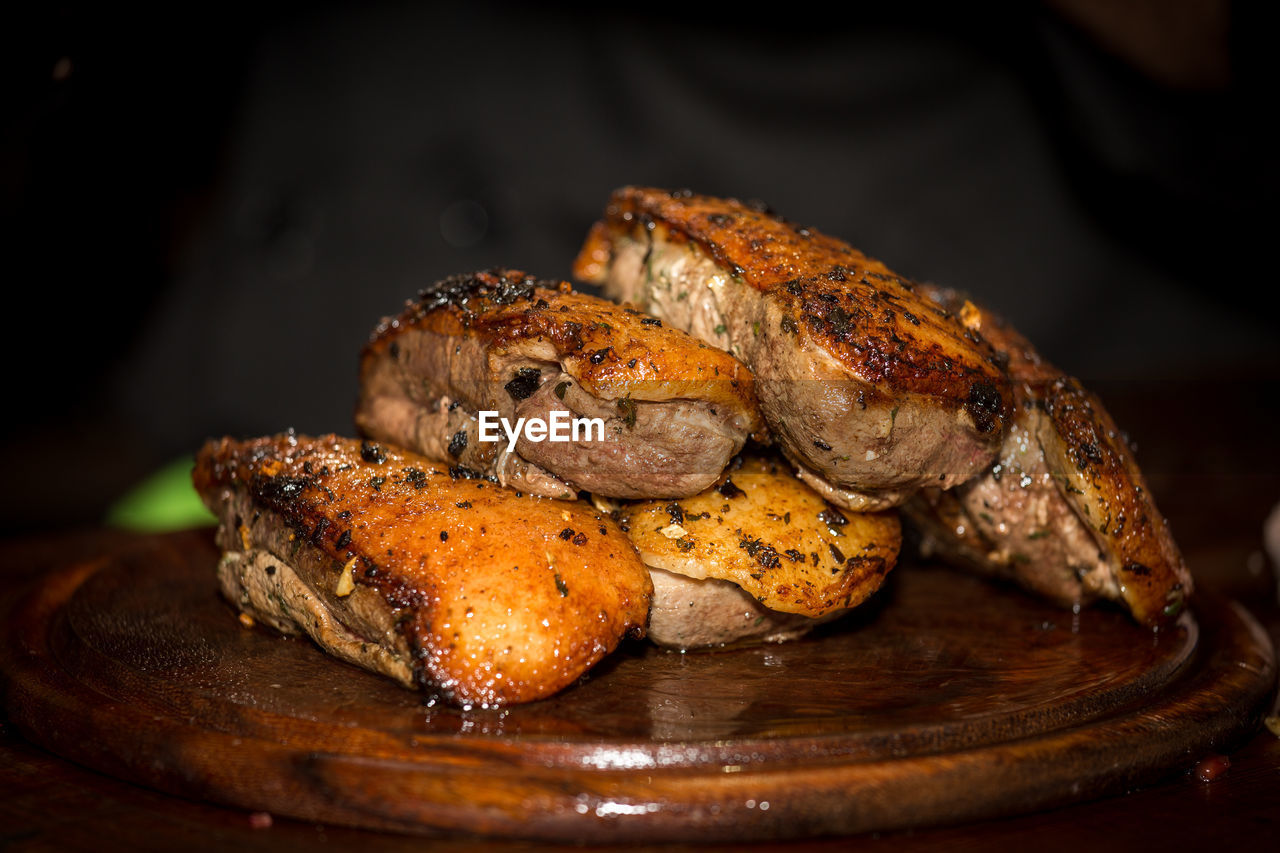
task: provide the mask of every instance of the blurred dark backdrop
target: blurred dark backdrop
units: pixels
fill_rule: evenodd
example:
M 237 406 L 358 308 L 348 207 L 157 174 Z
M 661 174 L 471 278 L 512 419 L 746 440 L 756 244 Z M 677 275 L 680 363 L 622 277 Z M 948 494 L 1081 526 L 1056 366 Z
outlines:
M 1043 4 L 854 4 L 835 18 L 812 4 L 705 12 L 689 8 L 471 2 L 442 11 L 421 3 L 196 4 L 147 15 L 71 5 L 28 8 L 4 34 L 7 96 L 0 156 L 9 305 L 3 342 L 9 403 L 3 434 L 3 527 L 9 531 L 90 522 L 129 484 L 213 434 L 350 430 L 357 357 L 368 330 L 424 285 L 449 274 L 500 264 L 566 277 L 579 242 L 615 187 L 634 182 L 765 200 L 787 217 L 845 238 L 906 275 L 961 287 L 1011 319 L 1051 358 L 1098 389 L 1121 421 L 1178 422 L 1181 432 L 1147 428 L 1158 476 L 1240 468 L 1270 476 L 1280 350 L 1270 249 L 1279 181 L 1267 29 L 1249 3 L 1061 1 Z

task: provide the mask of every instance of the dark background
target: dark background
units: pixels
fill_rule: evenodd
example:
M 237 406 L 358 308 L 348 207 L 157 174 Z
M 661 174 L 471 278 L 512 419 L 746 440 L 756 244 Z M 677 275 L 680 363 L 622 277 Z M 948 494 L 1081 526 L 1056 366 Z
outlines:
M 1044 4 L 854 4 L 836 17 L 814 5 L 689 8 L 467 3 L 442 11 L 411 3 L 187 4 L 181 12 L 134 13 L 58 4 L 28 7 L 3 34 L 6 89 L 0 164 L 8 308 L 3 338 L 8 405 L 0 451 L 5 480 L 0 517 L 7 532 L 93 522 L 126 487 L 215 433 L 350 431 L 359 347 L 377 321 L 436 278 L 498 264 L 566 277 L 579 243 L 614 187 L 634 182 L 765 200 L 787 217 L 845 238 L 905 275 L 962 288 L 1012 320 L 1053 360 L 1097 389 L 1122 425 L 1139 424 L 1139 455 L 1168 514 L 1218 525 L 1196 483 L 1223 473 L 1267 501 L 1280 496 L 1274 436 L 1280 357 L 1273 253 L 1278 177 L 1268 22 L 1251 3 L 1062 1 Z M 1256 528 L 1261 514 L 1226 522 Z

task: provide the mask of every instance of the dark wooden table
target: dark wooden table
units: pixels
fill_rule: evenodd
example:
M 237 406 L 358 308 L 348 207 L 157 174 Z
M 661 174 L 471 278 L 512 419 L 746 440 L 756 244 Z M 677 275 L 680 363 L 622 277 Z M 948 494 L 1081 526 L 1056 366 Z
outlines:
M 1249 413 L 1229 435 L 1200 417 L 1200 389 L 1172 383 L 1135 392 L 1104 394 L 1121 423 L 1144 425 L 1140 459 L 1201 585 L 1239 601 L 1249 609 L 1276 642 L 1280 640 L 1277 571 L 1263 548 L 1263 522 L 1280 497 L 1280 451 L 1273 447 L 1275 397 L 1253 388 L 1243 404 Z M 223 850 L 346 848 L 363 850 L 538 849 L 547 845 L 468 838 L 432 839 L 361 831 L 259 815 L 176 798 L 121 782 L 66 762 L 24 741 L 0 720 L 0 848 L 18 850 Z M 1201 781 L 1192 769 L 1201 756 L 1188 756 L 1186 765 L 1162 781 L 1122 795 L 1039 813 L 962 825 L 810 842 L 760 845 L 760 849 L 1019 849 L 1144 848 L 1206 849 L 1239 845 L 1267 847 L 1280 830 L 1280 738 L 1262 729 L 1229 754 L 1230 767 L 1211 782 Z M 61 563 L 107 551 L 129 534 L 94 529 L 33 535 L 0 543 L 0 577 L 6 590 Z

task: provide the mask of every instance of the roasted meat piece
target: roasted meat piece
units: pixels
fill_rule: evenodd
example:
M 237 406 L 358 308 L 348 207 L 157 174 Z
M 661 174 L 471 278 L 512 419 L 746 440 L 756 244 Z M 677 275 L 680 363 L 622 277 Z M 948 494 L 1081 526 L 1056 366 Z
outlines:
M 365 435 L 414 449 L 435 460 L 482 474 L 530 494 L 573 499 L 579 490 L 616 498 L 678 497 L 696 493 L 713 483 L 750 434 L 762 428 L 750 371 L 733 357 L 638 311 L 572 291 L 567 283 L 540 282 L 519 271 L 501 270 L 445 279 L 410 302 L 399 316 L 383 321 L 363 353 L 357 426 Z M 512 441 L 505 426 L 499 432 L 491 415 L 483 435 L 480 415 L 487 410 L 506 420 L 514 433 L 520 423 L 561 423 L 562 442 L 524 430 Z
M 1025 587 L 1064 604 L 1081 604 L 1100 598 L 1120 601 L 1141 624 L 1158 625 L 1176 617 L 1192 589 L 1192 578 L 1123 436 L 1098 398 L 1044 359 L 1009 325 L 952 290 L 923 286 L 917 291 L 928 296 L 999 350 L 1013 381 L 1015 411 L 1001 451 L 985 472 L 951 491 L 925 490 L 905 507 L 908 516 L 923 533 L 925 547 L 939 555 L 987 573 L 1015 580 Z
M 455 703 L 494 706 L 540 699 L 565 688 L 610 651 L 627 632 L 643 634 L 652 588 L 646 569 L 613 521 L 585 505 L 523 497 L 494 483 L 452 476 L 419 456 L 367 441 L 286 434 L 243 442 L 224 439 L 207 443 L 198 455 L 193 477 L 198 492 L 221 521 L 217 540 L 225 552 L 218 569 L 222 591 L 240 610 L 285 632 L 308 634 L 329 653 Z
M 833 501 L 855 511 L 899 505 L 922 486 L 952 487 L 987 468 L 1001 442 L 1010 404 L 1009 384 L 988 346 L 940 306 L 917 293 L 914 285 L 842 242 L 738 201 L 646 188 L 625 188 L 615 193 L 603 221 L 594 226 L 575 264 L 577 278 L 604 286 L 606 296 L 637 305 L 657 317 L 739 357 L 754 371 L 761 410 L 776 440 L 805 480 Z
M 734 463 L 719 484 L 698 495 L 678 501 L 648 501 L 624 504 L 616 514 L 652 573 L 655 591 L 647 637 L 659 645 L 683 649 L 747 641 L 776 642 L 795 638 L 855 607 L 877 590 L 896 561 L 902 537 L 896 512 L 860 513 L 836 509 L 794 475 L 789 462 L 773 456 L 745 455 Z

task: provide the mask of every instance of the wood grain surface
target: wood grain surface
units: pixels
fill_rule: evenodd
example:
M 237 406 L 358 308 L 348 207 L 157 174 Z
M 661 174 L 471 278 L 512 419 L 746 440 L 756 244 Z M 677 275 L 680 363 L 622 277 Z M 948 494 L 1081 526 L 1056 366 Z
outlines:
M 416 694 L 324 656 L 307 643 L 243 627 L 214 590 L 212 537 L 205 532 L 156 537 L 126 537 L 37 579 L 24 593 L 11 596 L 0 653 L 7 718 L 23 735 L 53 752 L 111 775 L 183 796 L 330 824 L 419 832 L 473 832 L 568 841 L 759 839 L 854 833 L 1017 813 L 1125 790 L 1233 743 L 1256 728 L 1274 690 L 1275 668 L 1270 642 L 1243 609 L 1206 594 L 1174 631 L 1152 634 L 1107 609 L 1065 614 L 1018 593 L 939 568 L 904 565 L 870 607 L 802 642 L 683 656 L 637 643 L 626 647 L 570 690 L 548 701 L 496 712 L 425 706 Z

